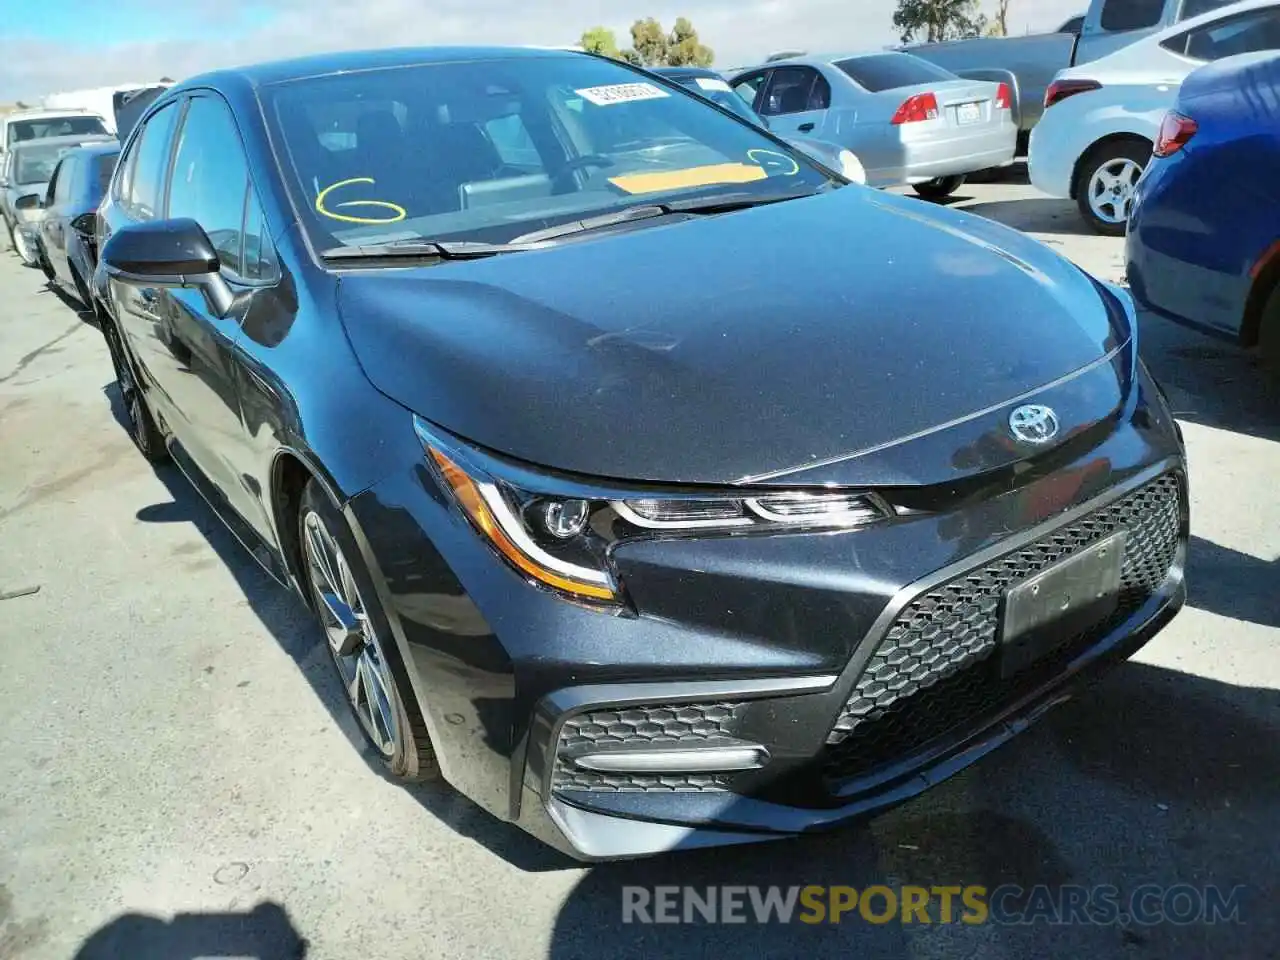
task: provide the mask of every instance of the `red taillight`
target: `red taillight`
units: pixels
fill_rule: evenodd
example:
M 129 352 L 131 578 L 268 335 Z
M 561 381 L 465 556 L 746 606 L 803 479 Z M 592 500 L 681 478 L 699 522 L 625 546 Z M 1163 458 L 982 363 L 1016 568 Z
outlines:
M 1010 86 L 1004 82 L 999 85 L 995 101 L 995 108 L 998 110 L 1012 110 L 1012 96 Z
M 1045 98 L 1045 110 L 1076 94 L 1098 90 L 1103 87 L 1099 82 L 1091 80 L 1064 79 L 1053 81 L 1048 87 Z
M 891 122 L 895 125 L 927 121 L 936 119 L 940 116 L 937 98 L 932 92 L 912 96 L 902 104 L 895 114 Z
M 1178 152 L 1198 133 L 1198 125 L 1196 121 L 1171 110 L 1163 119 L 1153 153 L 1155 157 L 1166 158 Z

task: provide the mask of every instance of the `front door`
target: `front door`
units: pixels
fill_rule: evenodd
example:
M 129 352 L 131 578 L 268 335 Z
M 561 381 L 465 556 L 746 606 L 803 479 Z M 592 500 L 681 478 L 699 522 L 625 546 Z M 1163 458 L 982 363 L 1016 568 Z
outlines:
M 245 310 L 249 303 L 243 258 L 243 221 L 249 182 L 247 162 L 230 109 L 222 99 L 211 93 L 192 96 L 178 135 L 169 184 L 166 211 L 167 218 L 189 218 L 200 224 L 218 252 L 223 279 L 236 291 L 245 294 L 226 316 L 218 313 L 199 289 L 168 289 L 164 293 L 163 322 L 165 346 L 172 359 L 166 368 L 173 376 L 163 387 L 180 413 L 184 432 L 179 436 L 186 454 L 235 511 L 249 517 L 257 506 L 247 478 L 234 468 L 244 440 L 235 366 L 236 347 Z
M 831 90 L 826 78 L 813 67 L 801 65 L 775 67 L 763 95 L 758 112 L 769 119 L 771 131 L 780 136 L 819 137 L 831 102 Z

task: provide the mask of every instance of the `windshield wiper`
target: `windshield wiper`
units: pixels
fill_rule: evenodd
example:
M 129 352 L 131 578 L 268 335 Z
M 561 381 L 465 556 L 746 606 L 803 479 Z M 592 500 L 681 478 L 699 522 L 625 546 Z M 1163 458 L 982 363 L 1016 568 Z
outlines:
M 527 233 L 515 238 L 513 243 L 541 243 L 584 232 L 631 222 L 685 213 L 697 215 L 723 213 L 816 195 L 814 191 L 795 191 L 777 194 L 757 194 L 743 191 L 704 197 L 681 199 L 626 207 L 620 210 Z
M 546 248 L 544 244 L 519 242 L 494 244 L 472 241 L 401 240 L 388 243 L 333 247 L 319 253 L 323 259 L 333 261 L 379 259 L 420 258 L 448 260 L 461 260 L 480 259 L 506 253 L 529 251 Z

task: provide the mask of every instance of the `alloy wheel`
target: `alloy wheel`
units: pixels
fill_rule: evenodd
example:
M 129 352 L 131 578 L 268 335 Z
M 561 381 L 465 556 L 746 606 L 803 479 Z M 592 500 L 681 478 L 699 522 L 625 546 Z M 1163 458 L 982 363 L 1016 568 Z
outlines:
M 395 755 L 400 748 L 402 734 L 392 693 L 394 682 L 379 639 L 362 600 L 350 568 L 335 538 L 318 513 L 309 511 L 303 521 L 304 547 L 310 584 L 327 637 L 330 651 L 341 677 L 349 701 L 368 738 L 387 758 Z
M 1090 208 L 1096 217 L 1104 223 L 1118 226 L 1127 223 L 1136 193 L 1137 184 L 1143 173 L 1144 166 L 1129 157 L 1118 157 L 1103 164 L 1095 171 L 1089 183 L 1088 194 Z

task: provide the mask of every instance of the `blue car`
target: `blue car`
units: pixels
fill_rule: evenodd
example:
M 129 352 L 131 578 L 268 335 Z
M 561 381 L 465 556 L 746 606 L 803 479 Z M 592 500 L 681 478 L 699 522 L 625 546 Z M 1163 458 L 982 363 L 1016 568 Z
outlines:
M 1280 178 L 1280 55 L 1273 51 L 1225 59 L 1196 71 L 1185 80 L 1176 103 L 1163 122 L 1153 160 L 1138 187 L 1127 239 L 1128 276 L 1136 300 L 1155 313 L 1259 349 L 1270 364 L 1280 365 Z

